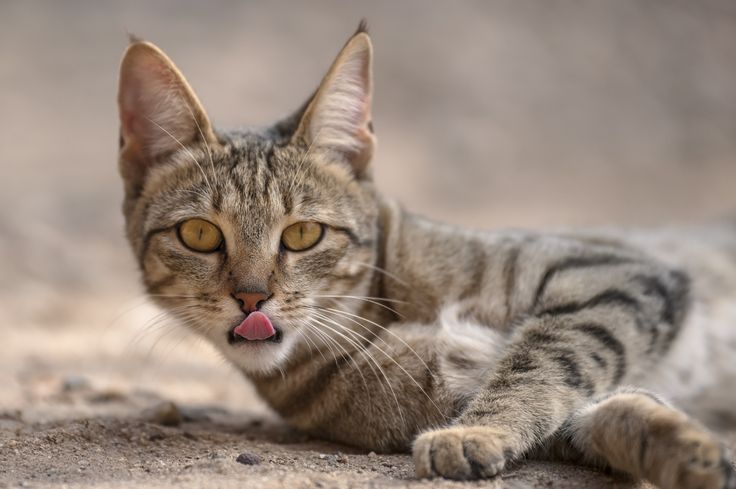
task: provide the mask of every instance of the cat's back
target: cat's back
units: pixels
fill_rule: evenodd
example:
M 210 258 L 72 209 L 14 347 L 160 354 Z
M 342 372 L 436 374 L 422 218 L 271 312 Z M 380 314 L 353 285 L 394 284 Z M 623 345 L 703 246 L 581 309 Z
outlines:
M 736 400 L 736 316 L 736 219 L 713 222 L 699 225 L 683 226 L 619 233 L 626 242 L 641 249 L 653 258 L 685 273 L 690 281 L 690 305 L 681 331 L 668 354 L 641 379 L 640 386 L 663 393 L 679 406 L 712 426 L 736 424 L 736 418 L 727 414 Z

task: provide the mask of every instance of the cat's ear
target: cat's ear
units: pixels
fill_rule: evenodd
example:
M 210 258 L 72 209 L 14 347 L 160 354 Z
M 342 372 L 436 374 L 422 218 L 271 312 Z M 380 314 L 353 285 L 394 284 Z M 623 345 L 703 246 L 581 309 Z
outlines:
M 183 147 L 201 142 L 213 145 L 217 140 L 208 117 L 190 86 L 172 61 L 157 47 L 149 42 L 134 40 L 124 54 L 120 69 L 118 100 L 121 129 L 120 148 L 120 171 L 130 190 L 140 188 L 148 170 L 157 160 Z
M 312 151 L 325 150 L 348 163 L 358 177 L 365 177 L 375 144 L 375 137 L 373 133 L 371 119 L 372 85 L 372 47 L 370 39 L 362 23 L 358 30 L 345 45 L 328 71 L 304 112 L 293 137 L 313 147 Z

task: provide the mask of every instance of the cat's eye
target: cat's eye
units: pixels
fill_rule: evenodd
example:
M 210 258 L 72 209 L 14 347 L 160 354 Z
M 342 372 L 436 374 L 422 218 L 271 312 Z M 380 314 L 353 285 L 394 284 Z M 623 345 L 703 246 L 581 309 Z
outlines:
M 284 247 L 291 251 L 304 251 L 311 248 L 317 244 L 323 236 L 324 228 L 322 224 L 314 222 L 305 221 L 296 223 L 289 226 L 282 233 L 281 241 Z
M 206 253 L 213 252 L 220 248 L 223 241 L 223 235 L 219 228 L 206 220 L 195 218 L 183 222 L 179 225 L 178 230 L 179 238 L 185 246 L 195 251 Z

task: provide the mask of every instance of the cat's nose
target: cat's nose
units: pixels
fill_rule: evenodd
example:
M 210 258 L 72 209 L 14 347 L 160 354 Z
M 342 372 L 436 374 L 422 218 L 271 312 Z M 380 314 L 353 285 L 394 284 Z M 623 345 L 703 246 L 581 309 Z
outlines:
M 249 313 L 258 310 L 261 306 L 270 296 L 265 293 L 258 291 L 254 292 L 238 292 L 231 294 L 238 302 L 243 312 Z

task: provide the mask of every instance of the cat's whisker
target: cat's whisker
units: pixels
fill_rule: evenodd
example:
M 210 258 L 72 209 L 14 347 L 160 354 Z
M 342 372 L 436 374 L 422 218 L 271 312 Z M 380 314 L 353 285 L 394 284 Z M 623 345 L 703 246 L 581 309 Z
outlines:
M 375 343 L 371 342 L 374 347 L 391 361 L 406 375 L 407 375 L 423 394 L 433 405 L 439 414 L 444 416 L 441 410 L 416 379 L 399 363 L 395 359 L 379 346 Z M 396 337 L 401 341 L 415 354 L 427 371 L 429 375 L 434 375 L 433 372 L 415 351 L 396 335 Z M 313 311 L 313 313 L 323 317 L 344 329 L 350 329 L 320 313 Z M 370 342 L 367 338 L 353 330 L 351 330 L 365 341 Z
M 338 332 L 328 326 L 318 322 L 316 323 L 331 330 L 345 339 L 356 348 L 358 353 L 362 355 L 365 360 L 367 357 L 367 364 L 379 384 L 385 395 L 387 394 L 384 382 L 388 383 L 394 397 L 395 398 L 392 385 L 380 365 L 370 352 L 365 346 L 347 338 L 344 333 Z M 337 364 L 337 359 L 330 343 L 334 344 L 337 348 L 343 351 L 345 355 L 349 356 L 353 364 L 353 368 L 363 377 L 362 372 L 359 367 L 345 347 L 335 340 L 335 339 L 316 328 L 312 328 L 312 331 L 319 335 L 322 341 L 330 350 L 335 358 Z M 356 332 L 344 326 L 325 316 L 317 313 L 327 320 L 339 326 L 348 333 L 355 336 Z M 363 381 L 366 389 L 368 388 L 364 378 Z M 312 322 L 317 321 L 313 318 L 308 318 Z M 373 365 L 378 368 L 378 373 Z M 401 409 L 399 405 L 399 413 Z M 381 338 L 382 341 L 386 342 Z
M 166 312 L 162 312 L 149 319 L 136 333 L 128 342 L 124 347 L 124 351 L 130 351 L 142 341 L 144 337 L 154 333 L 172 325 L 173 318 Z
M 199 189 L 181 189 L 177 192 L 190 193 L 199 197 L 204 201 L 208 201 L 211 197 L 209 196 Z
M 330 339 L 323 334 L 319 329 L 315 327 L 310 323 L 303 323 L 303 326 L 313 333 L 319 337 L 319 341 L 324 345 L 332 355 L 335 363 L 337 366 L 338 364 L 337 356 L 334 349 L 332 345 L 326 340 Z M 325 361 L 327 360 L 323 352 L 322 356 Z M 318 351 L 322 352 L 322 348 L 321 350 L 317 345 Z M 309 336 L 304 335 L 306 339 Z M 316 341 L 314 341 L 314 342 L 316 346 Z
M 354 264 L 366 267 L 383 274 L 387 277 L 390 278 L 399 284 L 402 285 L 408 289 L 411 288 L 410 284 L 405 281 L 396 275 L 388 271 L 383 268 L 371 263 L 363 262 L 355 262 Z
M 165 311 L 156 315 L 145 322 L 138 333 L 131 341 L 129 347 L 139 342 L 144 336 L 155 332 L 163 327 L 167 327 L 176 322 L 180 322 L 182 318 L 179 316 L 182 314 L 185 307 L 196 307 L 193 305 L 186 306 L 181 306 L 170 311 Z M 170 323 L 165 323 L 166 320 Z
M 352 370 L 356 371 L 360 376 L 366 396 L 370 396 L 370 390 L 365 376 L 357 361 L 353 358 L 352 353 L 335 339 L 329 335 L 319 330 L 318 326 L 313 326 L 312 329 L 315 333 L 319 334 L 323 341 L 327 341 L 335 345 L 336 349 L 343 352 L 343 355 L 348 357 L 352 364 Z M 386 388 L 381 378 L 374 367 L 371 362 L 365 359 L 371 355 L 364 349 L 359 349 L 358 352 L 367 364 L 383 393 L 385 396 L 387 393 Z M 332 347 L 330 345 L 330 350 L 333 351 L 333 356 L 336 366 L 340 366 Z M 311 321 L 315 321 L 314 318 L 310 318 Z M 373 409 L 372 404 L 370 409 Z
M 326 314 L 330 314 L 338 317 L 341 319 L 346 319 L 356 325 L 360 327 L 364 330 L 369 334 L 374 336 L 376 340 L 379 340 L 386 348 L 390 348 L 391 345 L 380 335 L 377 334 L 365 325 L 352 318 L 348 316 L 341 316 L 334 313 L 329 308 L 325 308 L 320 306 L 311 306 L 316 310 Z
M 118 313 L 108 322 L 107 327 L 111 326 L 123 317 L 138 308 L 143 306 L 152 304 L 154 302 L 150 299 L 153 297 L 174 298 L 181 299 L 195 299 L 199 297 L 195 295 L 157 294 L 151 294 L 143 293 L 127 301 L 120 306 L 126 308 Z M 129 307 L 126 306 L 131 303 L 134 303 Z
M 410 304 L 409 302 L 401 300 L 396 299 L 392 299 L 380 297 L 366 296 L 345 295 L 333 294 L 327 294 L 311 295 L 310 293 L 309 298 L 338 298 L 361 299 L 368 299 L 376 301 L 384 301 L 393 303 Z
M 304 340 L 308 347 L 310 356 L 314 356 L 314 347 L 316 346 L 312 340 L 306 335 L 304 333 L 302 329 L 297 329 L 295 332 Z M 317 352 L 321 354 L 323 358 L 324 359 L 325 359 L 324 355 L 321 350 L 318 349 Z
M 144 296 L 139 296 L 125 303 L 126 304 L 135 301 L 134 305 L 127 307 L 119 312 L 113 317 L 110 319 L 106 325 L 108 328 L 112 326 L 125 316 L 135 310 L 146 305 L 150 305 L 152 301 L 148 297 Z
M 327 361 L 323 351 L 318 346 L 315 341 L 306 334 L 304 332 L 301 328 L 296 328 L 295 330 L 305 341 L 309 345 L 310 355 L 314 354 L 313 353 L 313 347 L 322 356 L 323 360 Z M 307 327 L 307 326 L 303 319 L 298 321 L 302 326 Z
M 423 366 L 430 374 L 434 374 L 427 364 L 415 350 L 404 340 L 398 335 L 386 327 L 373 321 L 359 315 L 338 309 L 330 308 L 324 308 L 320 306 L 313 306 L 342 316 L 346 318 L 353 318 L 355 323 L 365 328 L 366 327 L 356 320 L 360 320 L 365 321 L 389 334 L 412 352 Z
M 401 405 L 392 383 L 389 377 L 379 363 L 367 348 L 348 336 L 344 333 L 336 330 L 327 325 L 323 321 L 315 320 L 321 327 L 328 329 L 338 336 L 346 340 L 350 344 L 368 360 L 366 362 L 386 395 L 385 386 L 388 386 L 397 408 L 402 423 L 405 422 Z M 331 322 L 345 331 L 354 332 L 333 321 L 325 317 L 323 319 Z M 360 373 L 361 371 L 356 363 L 355 367 Z M 381 377 L 377 376 L 380 372 Z M 375 364 L 375 370 L 373 367 Z
M 188 110 L 196 126 L 201 138 L 205 145 L 211 166 L 212 170 L 213 178 L 216 187 L 219 187 L 219 184 L 215 167 L 212 156 L 212 152 L 208 142 L 204 135 L 200 125 L 190 105 L 186 104 Z
M 405 420 L 403 413 L 398 397 L 388 376 L 380 365 L 370 352 L 362 345 L 342 332 L 335 329 L 314 318 L 310 318 L 318 324 L 318 325 L 331 331 L 339 337 L 343 338 L 357 350 L 364 354 L 366 358 L 370 360 L 367 364 L 378 380 L 378 375 L 371 365 L 371 361 L 382 376 L 389 388 L 396 404 L 398 412 L 403 424 Z M 345 330 L 352 331 L 336 322 L 325 316 L 321 315 L 325 320 L 329 321 Z M 352 361 L 353 360 L 351 355 L 346 350 L 346 353 Z M 359 368 L 355 365 L 358 371 L 362 373 Z M 380 381 L 378 385 L 383 385 Z
M 370 303 L 376 305 L 385 309 L 391 312 L 401 318 L 405 320 L 405 316 L 400 313 L 393 308 L 379 302 L 385 299 L 374 297 L 352 296 L 348 295 L 313 295 L 310 297 L 317 298 L 323 298 L 332 299 L 335 303 L 334 299 L 349 299 L 362 301 Z M 402 303 L 407 303 L 402 301 L 388 299 L 387 301 L 391 302 Z
M 186 328 L 182 328 L 178 330 L 179 336 L 178 341 L 174 344 L 170 346 L 168 350 L 163 351 L 163 356 L 169 355 L 175 350 L 181 346 L 185 341 L 190 341 L 194 337 Z M 181 325 L 187 325 L 187 322 L 182 322 Z
M 151 118 L 147 117 L 145 118 L 158 127 L 162 131 L 170 137 L 189 155 L 192 160 L 198 167 L 209 188 L 210 192 L 214 194 L 214 190 L 202 167 L 199 163 L 194 155 L 189 148 L 188 148 L 177 138 L 166 129 Z
M 386 374 L 383 369 L 365 344 L 362 344 L 354 338 L 357 337 L 366 343 L 370 344 L 386 356 L 388 356 L 387 352 L 376 345 L 367 338 L 356 331 L 346 327 L 329 317 L 316 311 L 311 312 L 317 319 L 313 318 L 321 326 L 328 329 L 340 337 L 348 341 L 348 343 L 368 357 L 378 369 L 393 392 L 393 385 Z M 340 331 L 336 330 L 323 322 L 327 321 L 340 329 Z M 398 397 L 396 400 L 398 409 L 401 409 L 398 403 Z
M 157 338 L 147 351 L 146 358 L 150 358 L 154 351 L 158 349 L 161 342 L 168 338 L 172 333 L 176 332 L 178 336 L 178 340 L 168 348 L 168 350 L 161 351 L 161 355 L 157 354 L 157 356 L 165 356 L 170 354 L 186 340 L 190 340 L 197 337 L 188 332 L 187 326 L 189 326 L 196 318 L 192 318 L 184 320 L 180 318 L 171 318 L 176 320 L 176 322 L 172 324 L 163 324 L 166 330 L 161 334 Z M 185 325 L 185 328 L 180 327 Z M 159 328 L 159 330 L 164 329 L 164 328 Z
M 361 377 L 364 387 L 367 393 L 367 383 L 363 374 L 355 360 L 349 352 L 333 338 L 321 331 L 315 325 L 313 318 L 308 318 L 309 322 L 304 324 L 308 329 L 318 335 L 325 346 L 327 346 L 333 357 L 336 366 L 340 365 L 334 349 L 344 352 L 340 356 L 347 356 L 353 364 L 353 369 L 357 371 Z M 369 364 L 369 366 L 375 375 L 373 368 Z M 323 360 L 327 361 L 323 354 Z
M 199 307 L 195 304 L 183 304 L 162 312 L 147 320 L 142 326 L 139 333 L 131 342 L 134 344 L 138 339 L 144 335 L 154 331 L 159 323 L 164 320 L 175 321 L 179 318 L 180 315 L 191 309 Z
M 178 319 L 176 323 L 168 323 L 164 329 L 163 333 L 159 335 L 149 347 L 146 352 L 145 358 L 148 359 L 151 357 L 158 346 L 163 339 L 177 331 L 178 324 L 182 324 Z M 161 331 L 161 329 L 158 330 Z
M 179 299 L 198 299 L 202 298 L 202 294 L 196 295 L 171 294 L 147 294 L 148 297 L 170 298 Z

